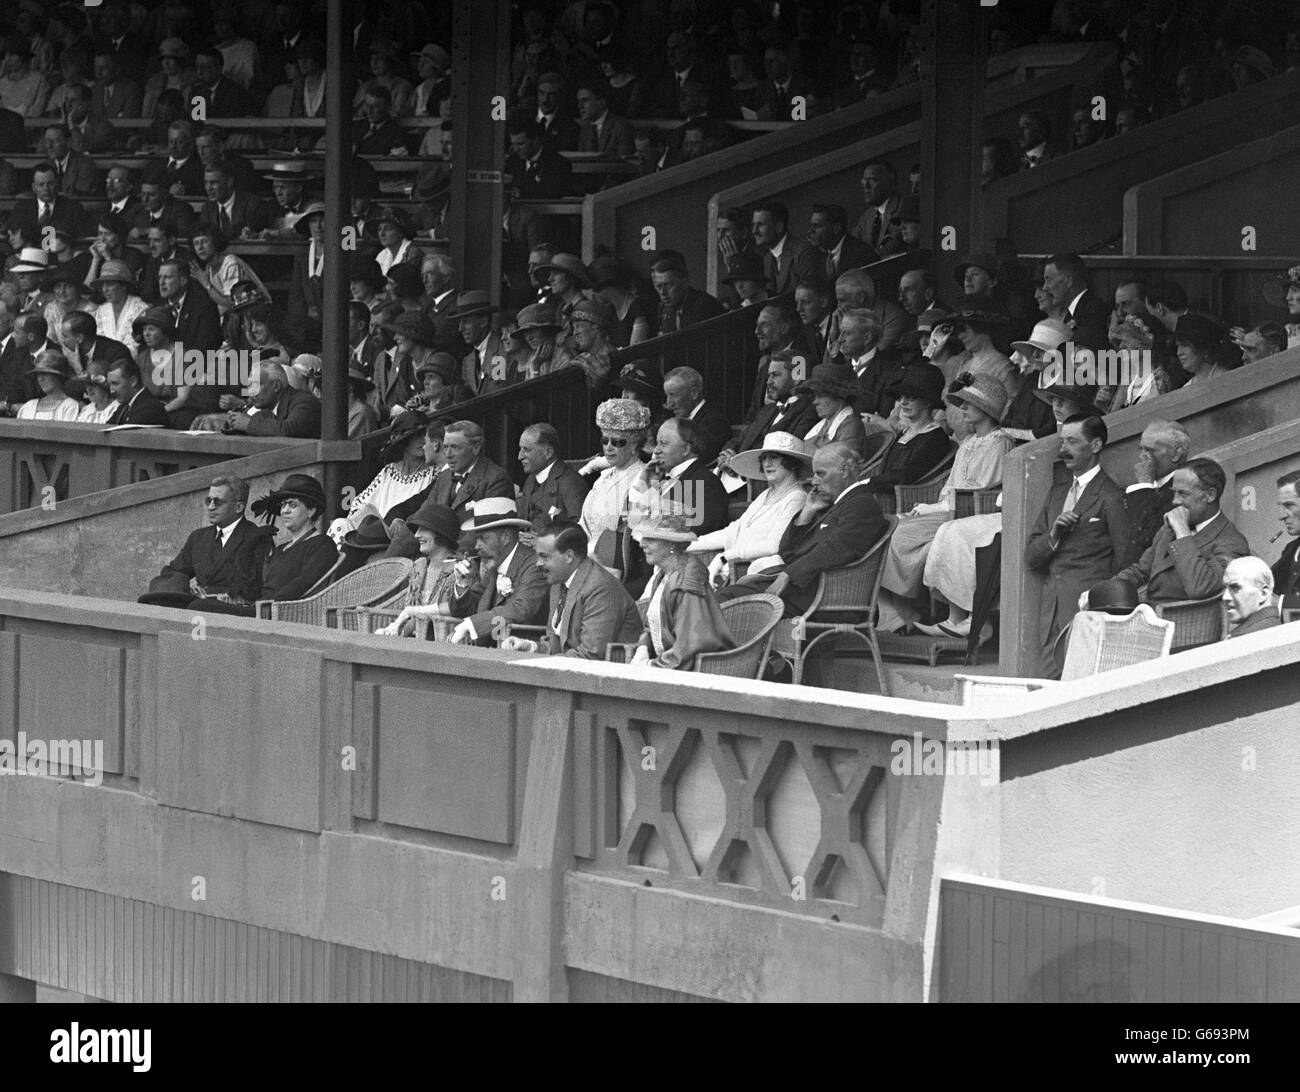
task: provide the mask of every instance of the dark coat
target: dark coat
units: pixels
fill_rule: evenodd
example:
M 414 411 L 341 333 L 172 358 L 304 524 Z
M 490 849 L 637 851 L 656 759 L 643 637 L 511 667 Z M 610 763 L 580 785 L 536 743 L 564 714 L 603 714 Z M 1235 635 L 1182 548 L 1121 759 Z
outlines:
M 222 339 L 219 312 L 209 296 L 196 282 L 191 281 L 184 297 L 181 310 L 176 320 L 178 339 L 187 349 L 214 350 L 220 346 Z
M 269 226 L 269 217 L 264 201 L 254 195 L 238 191 L 234 193 L 230 222 L 222 228 L 228 239 L 236 239 L 246 226 L 251 232 L 258 232 Z M 216 202 L 208 201 L 203 205 L 203 218 L 209 222 L 220 227 L 220 207 Z
M 846 235 L 841 245 L 839 257 L 829 278 L 832 285 L 839 275 L 849 270 L 859 268 L 880 260 L 880 256 L 872 247 L 851 235 Z M 816 247 L 808 246 L 797 255 L 794 268 L 795 282 L 811 275 L 827 276 L 827 259 L 831 254 Z
M 535 473 L 528 475 L 523 484 L 519 501 L 520 517 L 531 521 L 542 516 L 551 516 L 576 522 L 580 518 L 584 501 L 590 489 L 590 483 L 580 475 L 562 459 L 557 458 L 553 464 L 545 482 L 538 486 Z
M 200 195 L 204 193 L 203 179 L 205 167 L 196 150 L 192 151 L 188 158 L 178 167 L 171 166 L 169 159 L 159 159 L 150 164 L 152 168 L 160 170 L 163 187 L 169 191 L 179 180 L 185 195 Z
M 679 505 L 687 512 L 688 527 L 698 535 L 703 535 L 722 528 L 729 522 L 729 501 L 725 490 L 717 476 L 707 469 L 708 458 L 700 456 L 671 483 L 661 482 L 661 492 L 666 504 Z
M 604 660 L 609 643 L 636 643 L 642 631 L 642 622 L 635 602 L 621 583 L 589 557 L 579 565 L 566 592 L 563 608 L 559 613 L 558 626 L 554 625 L 560 605 L 560 591 L 563 585 L 551 585 L 548 607 L 548 630 L 544 644 L 550 653 L 589 659 Z
M 87 223 L 87 216 L 83 206 L 70 197 L 59 193 L 54 200 L 50 220 L 51 225 L 63 229 L 76 236 L 87 234 L 83 229 Z M 28 195 L 17 199 L 8 219 L 9 228 L 21 227 L 32 245 L 40 245 L 42 239 L 38 203 L 34 196 Z
M 264 410 L 248 419 L 247 436 L 275 436 L 318 439 L 321 434 L 321 401 L 309 391 L 285 388 L 270 413 Z
M 800 526 L 793 519 L 782 536 L 779 551 L 789 581 L 781 596 L 787 607 L 787 616 L 804 612 L 812 603 L 820 574 L 827 570 L 842 567 L 862 557 L 885 533 L 888 523 L 877 501 L 864 483 L 854 483 L 827 509 L 806 525 Z
M 617 116 L 611 111 L 606 114 L 598 139 L 594 123 L 580 122 L 577 146 L 576 150 L 583 152 L 597 152 L 613 157 L 625 157 L 631 155 L 634 149 L 634 133 L 632 125 L 625 119 Z
M 1162 524 L 1152 543 L 1138 560 L 1117 574 L 1117 578 L 1125 580 L 1140 588 L 1144 586 L 1143 599 L 1147 602 L 1208 598 L 1222 592 L 1223 573 L 1230 560 L 1250 555 L 1250 547 L 1246 539 L 1226 516 L 1220 514 L 1208 526 L 1189 536 L 1179 539 L 1167 524 Z
M 438 472 L 430 486 L 420 498 L 420 503 L 429 500 L 452 508 L 463 523 L 472 516 L 471 503 L 490 497 L 504 497 L 514 499 L 514 486 L 505 470 L 481 454 L 461 484 L 455 483 L 453 474 L 448 467 Z
M 762 255 L 769 296 L 777 296 L 793 293 L 797 276 L 796 270 L 805 253 L 813 249 L 805 242 L 787 233 L 779 260 L 770 250 L 765 250 Z
M 109 421 L 109 425 L 131 424 L 168 426 L 169 422 L 167 413 L 163 402 L 146 389 L 141 388 L 128 404 L 120 405 Z
M 858 414 L 871 413 L 887 418 L 891 413 L 897 397 L 897 389 L 905 374 L 906 368 L 899 353 L 891 348 L 878 348 L 873 358 L 859 376 L 859 396 L 854 408 Z
M 1126 491 L 1124 501 L 1130 524 L 1130 557 L 1139 558 L 1151 545 L 1157 532 L 1164 524 L 1164 515 L 1174 506 L 1172 484 L 1168 483 L 1162 486 Z
M 572 194 L 575 190 L 571 165 L 559 152 L 545 147 L 530 167 L 518 157 L 513 154 L 506 159 L 505 170 L 513 178 L 513 184 L 521 198 L 553 199 Z
M 1272 567 L 1275 593 L 1281 598 L 1283 609 L 1300 608 L 1300 538 L 1295 538 L 1285 545 L 1277 562 Z
M 317 534 L 288 547 L 273 549 L 264 567 L 262 581 L 262 597 L 282 601 L 302 598 L 338 561 L 338 552 L 332 540 L 325 535 Z
M 726 445 L 730 449 L 739 452 L 758 448 L 769 433 L 776 431 L 787 432 L 801 439 L 817 422 L 818 418 L 811 397 L 805 394 L 797 396 L 787 410 L 777 403 L 768 403 L 745 424 L 739 438 Z
M 468 619 L 473 627 L 478 645 L 492 645 L 497 643 L 493 633 L 497 618 L 503 618 L 508 624 L 545 625 L 549 593 L 546 574 L 537 563 L 535 551 L 519 543 L 505 571 L 513 586 L 510 595 L 503 597 L 498 593 L 496 568 L 480 565 L 479 577 L 464 595 L 452 597 L 451 608 L 455 616 Z
M 248 116 L 254 112 L 249 109 L 249 96 L 238 83 L 223 75 L 217 81 L 211 88 L 204 88 L 195 83 L 189 88 L 187 106 L 187 112 L 192 114 L 197 100 L 203 99 L 205 116 L 209 118 L 227 118 Z
M 162 209 L 156 217 L 141 205 L 131 229 L 139 235 L 145 235 L 149 227 L 156 221 L 169 221 L 175 225 L 179 237 L 188 238 L 196 221 L 195 213 L 189 204 L 169 195 L 166 200 Z M 203 193 L 201 173 L 198 192 Z M 197 159 L 196 155 L 190 159 Z
M 1281 618 L 1276 606 L 1268 604 L 1251 615 L 1233 628 L 1226 635 L 1225 639 L 1235 638 L 1275 627 L 1281 624 Z
M 4 108 L 0 108 L 0 153 L 26 153 L 28 149 L 25 125 L 22 115 Z
M 925 478 L 952 450 L 952 442 L 944 430 L 937 427 L 916 436 L 906 444 L 891 440 L 876 471 L 870 476 L 870 486 L 874 492 L 883 492 L 892 496 L 894 485 L 912 484 Z
M 150 592 L 164 590 L 180 576 L 187 584 L 190 579 L 196 580 L 209 595 L 226 594 L 253 602 L 260 597 L 263 563 L 270 546 L 270 529 L 258 526 L 246 519 L 241 519 L 224 546 L 218 545 L 216 528 L 209 525 L 192 532 L 176 557 L 166 565 L 150 585 Z
M 1053 551 L 1048 534 L 1062 510 L 1072 484 L 1070 476 L 1053 485 L 1025 548 L 1025 559 L 1029 568 L 1044 575 L 1050 584 L 1043 589 L 1039 621 L 1044 673 L 1050 673 L 1050 651 L 1057 635 L 1076 614 L 1080 595 L 1099 582 L 1109 579 L 1131 561 L 1129 521 L 1121 488 L 1102 469 L 1082 492 L 1074 508 L 1081 519 Z
M 357 122 L 354 131 L 354 155 L 388 156 L 393 148 L 406 147 L 407 134 L 395 121 L 390 118 L 373 131 L 367 121 Z
M 720 302 L 712 296 L 693 287 L 689 287 L 677 318 L 676 330 L 661 328 L 657 333 L 664 334 L 683 330 L 723 314 L 725 310 Z

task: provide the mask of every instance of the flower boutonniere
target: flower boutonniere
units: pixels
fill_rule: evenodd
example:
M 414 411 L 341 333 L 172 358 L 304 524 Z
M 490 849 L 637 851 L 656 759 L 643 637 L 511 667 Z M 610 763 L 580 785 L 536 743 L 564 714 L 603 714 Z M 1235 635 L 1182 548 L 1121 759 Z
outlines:
M 497 574 L 496 581 L 497 594 L 503 598 L 509 597 L 513 591 L 513 581 L 503 572 Z

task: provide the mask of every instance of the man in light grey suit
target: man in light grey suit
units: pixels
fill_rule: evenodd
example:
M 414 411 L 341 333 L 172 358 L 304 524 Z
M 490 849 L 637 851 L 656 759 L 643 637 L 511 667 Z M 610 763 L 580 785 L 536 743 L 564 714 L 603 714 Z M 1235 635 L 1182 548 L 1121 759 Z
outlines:
M 786 205 L 778 201 L 766 201 L 753 206 L 751 232 L 757 253 L 763 256 L 769 295 L 773 297 L 793 292 L 797 265 L 801 265 L 800 257 L 809 245 L 789 233 L 789 212 Z
M 634 130 L 627 120 L 612 113 L 608 110 L 609 86 L 603 78 L 593 76 L 578 83 L 576 97 L 579 114 L 578 152 L 587 153 L 597 152 L 613 157 L 629 157 L 634 152 Z
M 535 544 L 537 562 L 546 573 L 551 587 L 546 636 L 541 642 L 512 636 L 501 642 L 502 649 L 520 651 L 545 651 L 551 654 L 587 659 L 604 660 L 609 643 L 634 643 L 644 628 L 635 602 L 620 582 L 587 556 L 587 537 L 577 525 L 558 521 L 539 532 Z

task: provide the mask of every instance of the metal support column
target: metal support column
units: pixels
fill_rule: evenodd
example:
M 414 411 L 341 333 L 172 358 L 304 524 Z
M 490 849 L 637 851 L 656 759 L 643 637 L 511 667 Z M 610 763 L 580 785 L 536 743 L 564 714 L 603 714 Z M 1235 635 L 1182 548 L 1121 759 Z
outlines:
M 930 238 L 922 241 L 934 250 L 934 273 L 946 292 L 960 254 L 984 246 L 981 176 L 988 22 L 987 11 L 977 0 L 923 0 L 923 26 L 927 32 L 922 49 L 922 165 L 921 206 L 922 224 Z
M 450 257 L 459 272 L 461 286 L 488 290 L 494 303 L 499 302 L 501 281 L 502 174 L 507 136 L 504 110 L 510 96 L 509 64 L 510 0 L 456 0 L 453 15 L 452 87 L 452 168 L 449 213 Z
M 343 0 L 328 0 L 326 18 L 327 79 L 325 89 L 325 202 L 324 236 L 329 248 L 323 271 L 321 319 L 323 372 L 322 383 L 322 441 L 344 440 L 347 436 L 348 393 L 347 369 L 348 353 L 347 322 L 349 289 L 345 266 L 350 253 L 342 248 L 343 227 L 350 222 L 350 168 L 352 141 L 351 121 L 354 78 L 351 51 L 351 22 L 344 17 L 351 6 Z M 327 501 L 327 520 L 342 513 L 343 466 L 336 463 L 326 463 L 324 487 Z

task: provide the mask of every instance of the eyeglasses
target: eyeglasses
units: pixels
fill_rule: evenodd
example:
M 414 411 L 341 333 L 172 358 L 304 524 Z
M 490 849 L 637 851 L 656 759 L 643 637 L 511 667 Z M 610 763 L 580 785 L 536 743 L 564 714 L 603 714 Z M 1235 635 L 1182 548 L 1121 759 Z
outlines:
M 630 441 L 626 438 L 622 438 L 602 436 L 601 439 L 602 446 L 610 446 L 620 448 L 626 447 Z

